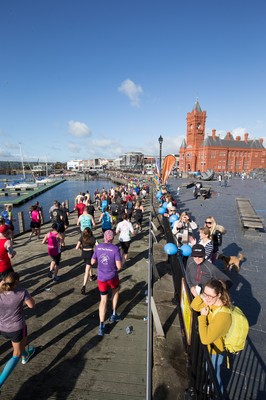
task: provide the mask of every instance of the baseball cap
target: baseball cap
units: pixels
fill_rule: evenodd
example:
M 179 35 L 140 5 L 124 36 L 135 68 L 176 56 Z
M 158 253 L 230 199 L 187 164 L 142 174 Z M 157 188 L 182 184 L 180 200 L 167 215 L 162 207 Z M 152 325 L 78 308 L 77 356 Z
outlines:
M 114 238 L 114 234 L 112 230 L 107 230 L 106 232 L 105 230 L 104 236 L 104 240 L 106 243 L 111 242 Z
M 205 250 L 204 246 L 200 244 L 197 244 L 192 247 L 192 257 L 198 257 L 205 258 Z
M 0 233 L 4 233 L 8 231 L 10 228 L 8 225 L 0 225 Z

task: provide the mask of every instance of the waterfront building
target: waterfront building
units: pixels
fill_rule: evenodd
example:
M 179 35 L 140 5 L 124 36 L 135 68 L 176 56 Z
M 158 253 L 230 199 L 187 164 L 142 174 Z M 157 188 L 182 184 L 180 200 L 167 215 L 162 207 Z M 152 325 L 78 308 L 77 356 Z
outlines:
M 143 153 L 139 152 L 126 152 L 128 153 L 124 153 L 121 157 L 122 158 L 121 163 L 120 165 L 121 169 L 132 170 L 142 170 L 143 168 L 143 157 L 144 157 Z
M 70 170 L 84 172 L 91 170 L 102 170 L 108 165 L 109 161 L 109 160 L 101 158 L 94 158 L 96 159 L 82 160 L 72 160 L 67 162 L 67 170 Z
M 205 135 L 206 111 L 202 111 L 199 102 L 197 100 L 192 111 L 187 113 L 187 128 L 186 137 L 181 144 L 179 156 L 179 168 L 180 172 L 200 171 L 201 172 L 211 169 L 218 173 L 221 172 L 248 172 L 254 169 L 261 168 L 266 168 L 266 150 L 263 144 L 263 139 L 249 139 L 249 134 L 245 132 L 243 140 L 239 135 L 235 139 L 229 131 L 223 139 L 216 135 L 216 129 L 213 129 L 211 135 Z

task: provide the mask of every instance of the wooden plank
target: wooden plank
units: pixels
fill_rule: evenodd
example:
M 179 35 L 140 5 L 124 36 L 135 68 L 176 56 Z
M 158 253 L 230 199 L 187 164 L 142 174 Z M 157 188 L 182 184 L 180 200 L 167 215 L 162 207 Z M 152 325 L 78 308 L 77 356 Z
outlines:
M 258 216 L 254 215 L 248 215 L 244 214 L 246 215 L 242 215 L 241 214 L 240 219 L 250 220 L 251 221 L 255 221 L 262 222 L 262 218 Z
M 254 222 L 247 220 L 249 221 L 243 220 L 241 220 L 244 227 L 252 228 L 263 229 L 263 224 L 258 222 Z
M 153 296 L 151 296 L 151 308 L 153 316 L 155 328 L 156 328 L 157 335 L 161 337 L 165 337 L 165 336 L 161 322 L 159 316 L 156 306 Z

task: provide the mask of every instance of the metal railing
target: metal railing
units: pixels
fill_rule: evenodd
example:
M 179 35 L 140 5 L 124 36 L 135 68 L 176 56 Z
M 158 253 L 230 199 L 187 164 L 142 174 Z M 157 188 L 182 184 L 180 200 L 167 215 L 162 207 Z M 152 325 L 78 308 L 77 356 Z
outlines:
M 197 314 L 191 310 L 191 328 L 190 332 L 187 332 L 186 325 L 187 324 L 184 320 L 184 311 L 182 312 L 182 299 L 184 292 L 189 304 L 192 302 L 192 296 L 186 281 L 185 262 L 187 257 L 182 257 L 179 252 L 175 255 L 168 256 L 171 268 L 174 291 L 174 299 L 178 309 L 178 312 L 183 335 L 182 335 L 187 356 L 187 361 L 189 381 L 189 386 L 184 395 L 184 399 L 195 399 L 199 400 L 204 399 L 209 399 L 213 395 L 215 399 L 220 400 L 225 399 L 221 392 L 214 370 L 209 353 L 206 346 L 202 344 L 199 337 L 197 319 Z M 162 216 L 166 239 L 168 243 L 176 243 L 171 231 L 168 218 Z

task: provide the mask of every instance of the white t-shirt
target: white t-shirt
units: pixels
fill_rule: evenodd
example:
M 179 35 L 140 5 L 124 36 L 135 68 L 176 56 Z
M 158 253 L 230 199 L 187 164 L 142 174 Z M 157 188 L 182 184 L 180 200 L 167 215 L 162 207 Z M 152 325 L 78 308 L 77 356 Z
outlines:
M 131 240 L 131 238 L 130 233 L 134 234 L 134 229 L 132 223 L 126 220 L 122 220 L 124 221 L 119 222 L 116 229 L 116 233 L 119 233 L 119 241 L 122 242 L 127 242 Z

